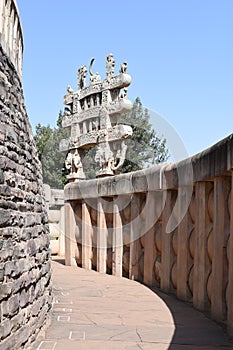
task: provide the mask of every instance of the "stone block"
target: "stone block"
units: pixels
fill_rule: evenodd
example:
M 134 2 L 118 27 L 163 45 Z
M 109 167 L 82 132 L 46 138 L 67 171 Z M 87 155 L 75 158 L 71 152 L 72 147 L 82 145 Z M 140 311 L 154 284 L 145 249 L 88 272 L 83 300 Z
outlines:
M 32 237 L 36 237 L 37 235 L 37 228 L 35 227 L 31 228 L 24 228 L 21 232 L 21 239 L 25 241 L 27 241 L 31 239 Z
M 9 301 L 7 300 L 3 300 L 1 303 L 1 317 L 5 317 L 9 315 Z
M 6 196 L 4 197 L 8 196 L 8 198 L 11 194 L 11 190 L 9 186 L 10 185 L 3 184 L 5 185 L 0 185 L 0 192 L 1 196 Z
M 9 315 L 12 316 L 16 314 L 18 312 L 19 308 L 19 294 L 15 294 L 17 295 L 13 295 L 10 299 L 9 297 Z
M 21 243 L 15 246 L 14 249 L 13 254 L 15 259 L 18 259 L 26 257 L 26 243 L 22 242 L 24 243 Z
M 35 301 L 32 306 L 31 309 L 31 315 L 33 316 L 37 316 L 39 313 L 44 303 L 44 299 L 42 298 L 40 299 Z
M 24 217 L 22 213 L 16 212 L 12 212 L 12 221 L 11 225 L 14 227 L 20 228 L 24 226 Z
M 14 129 L 9 125 L 7 125 L 6 128 L 6 137 L 7 141 L 13 142 L 15 144 L 19 143 L 18 142 L 18 136 Z
M 5 260 L 10 259 L 13 255 L 13 244 L 11 240 L 5 240 L 3 243 L 3 244 L 0 251 L 0 260 Z
M 0 282 L 3 282 L 4 280 L 5 271 L 3 265 L 1 265 L 0 268 Z
M 5 156 L 0 156 L 0 167 L 3 171 L 4 170 L 6 169 L 7 159 Z
M 16 203 L 9 200 L 3 199 L 1 199 L 0 202 L 0 207 L 4 209 L 11 210 L 9 209 L 16 210 L 17 210 L 17 205 Z
M 25 312 L 24 310 L 20 312 L 11 319 L 12 332 L 13 330 L 14 332 L 18 330 L 19 330 L 22 325 L 24 321 L 25 316 Z
M 41 218 L 41 223 L 43 224 L 47 224 L 48 222 L 48 216 L 47 212 L 43 212 L 43 214 L 42 212 L 40 216 Z
M 0 227 L 4 227 L 10 224 L 11 220 L 11 211 L 3 209 L 0 209 Z
M 39 329 L 43 326 L 45 317 L 47 316 L 48 312 L 50 309 L 48 302 L 46 305 L 45 303 L 39 313 L 38 317 L 36 319 L 35 328 L 38 329 Z
M 20 307 L 22 308 L 26 306 L 29 302 L 29 295 L 28 291 L 27 291 L 24 289 L 23 289 L 20 294 L 19 303 Z
M 33 303 L 33 302 L 35 299 L 35 287 L 33 284 L 29 289 L 29 302 L 32 303 Z
M 40 270 L 41 276 L 48 274 L 49 272 L 50 274 L 51 268 L 51 261 L 46 261 L 48 262 L 45 262 L 41 268 L 41 272 Z
M 4 174 L 2 169 L 0 169 L 0 184 L 3 184 L 4 182 Z
M 45 205 L 45 200 L 40 196 L 42 195 L 37 195 L 39 194 L 35 195 L 35 201 L 37 204 L 41 204 Z
M 0 261 L 2 261 L 6 260 L 12 256 L 13 252 L 14 251 L 10 251 L 3 249 L 0 251 Z
M 27 343 L 26 342 L 28 339 L 30 334 L 33 333 L 33 329 L 31 329 L 30 324 L 29 325 L 23 326 L 21 326 L 20 330 L 17 334 L 16 341 L 16 349 L 20 348 L 21 344 Z
M 33 268 L 33 269 L 28 272 L 30 273 L 27 273 L 28 277 L 28 281 L 30 281 L 30 283 L 33 283 L 37 281 L 41 276 L 40 270 L 35 268 Z
M 27 214 L 25 218 L 25 224 L 24 222 L 25 227 L 27 227 L 34 226 L 36 223 L 36 219 L 35 214 Z
M 7 337 L 7 339 L 3 340 L 2 342 L 1 340 L 0 350 L 10 350 L 15 349 L 15 343 L 16 339 L 15 338 L 15 334 L 10 335 L 12 336 Z M 1 334 L 1 325 L 0 327 L 0 336 Z
M 41 279 L 38 281 L 37 282 L 35 286 L 35 298 L 37 299 L 41 296 L 42 296 L 44 291 L 44 287 Z
M 10 159 L 15 162 L 18 163 L 19 159 L 19 157 L 17 153 L 13 151 L 9 152 L 7 153 L 9 154 L 7 154 Z
M 25 197 L 25 201 L 28 203 L 34 204 L 35 198 L 35 196 L 31 194 L 27 193 Z M 30 220 L 32 220 L 32 224 L 31 225 L 27 224 L 29 225 L 27 226 L 32 226 L 34 222 L 33 221 L 33 214 L 29 214 L 27 219 L 29 222 L 30 224 Z
M 27 210 L 27 204 L 25 203 L 17 203 L 17 206 L 16 207 L 18 211 L 22 212 L 26 212 Z
M 25 286 L 25 283 L 28 278 L 28 274 L 23 273 L 20 277 L 18 277 L 16 281 L 14 283 L 14 292 L 16 293 L 22 288 Z
M 50 242 L 50 238 L 49 235 L 45 234 L 41 234 L 39 238 L 38 236 L 38 239 L 36 239 L 37 244 L 37 248 L 39 251 L 46 250 L 49 246 Z
M 0 300 L 1 300 L 11 294 L 13 289 L 14 289 L 14 285 L 13 282 L 10 282 L 6 283 L 2 283 L 0 286 Z
M 16 270 L 16 261 L 8 261 L 7 263 L 6 261 L 5 268 L 5 274 L 6 276 L 10 276 L 13 272 L 14 271 Z
M 1 330 L 0 332 L 2 339 L 6 338 L 9 334 L 10 336 L 11 329 L 12 329 L 10 320 L 7 319 L 2 322 L 1 323 Z
M 24 272 L 27 271 L 29 271 L 31 267 L 31 263 L 30 259 L 18 259 L 20 260 L 7 261 L 5 265 L 5 275 L 14 277 L 18 276 Z
M 9 159 L 8 158 L 7 165 L 7 169 L 13 171 L 13 172 L 17 172 L 17 163 L 16 163 L 13 161 Z
M 38 249 L 37 244 L 36 246 L 35 240 L 32 239 L 28 241 L 27 246 L 27 252 L 30 256 L 34 256 L 36 253 Z
M 43 212 L 44 207 L 42 205 L 38 205 L 36 202 L 34 206 L 34 211 L 37 213 L 39 213 Z

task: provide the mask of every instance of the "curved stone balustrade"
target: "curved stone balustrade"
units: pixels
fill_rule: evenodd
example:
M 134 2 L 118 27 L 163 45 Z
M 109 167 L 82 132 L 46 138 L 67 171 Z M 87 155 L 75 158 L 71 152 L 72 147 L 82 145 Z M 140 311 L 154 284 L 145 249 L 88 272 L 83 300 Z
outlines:
M 182 300 L 191 301 L 196 308 L 210 312 L 213 319 L 227 324 L 229 334 L 233 336 L 233 178 L 233 134 L 212 147 L 190 158 L 177 163 L 158 166 L 135 172 L 99 179 L 70 183 L 65 186 L 66 232 L 66 264 L 76 264 L 89 269 L 93 268 L 103 273 L 107 272 L 137 280 L 151 286 L 157 285 L 165 292 L 174 293 Z
M 13 64 L 21 79 L 22 75 L 22 69 L 23 47 L 23 39 L 22 28 L 19 14 L 16 2 L 16 0 L 1 0 L 0 5 L 0 43 L 3 49 Z

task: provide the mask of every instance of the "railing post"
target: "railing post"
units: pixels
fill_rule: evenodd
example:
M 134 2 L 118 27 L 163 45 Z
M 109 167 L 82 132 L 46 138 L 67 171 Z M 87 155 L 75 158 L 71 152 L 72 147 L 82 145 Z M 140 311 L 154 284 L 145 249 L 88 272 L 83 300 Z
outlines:
M 231 172 L 231 185 L 230 206 L 230 235 L 228 243 L 228 259 L 229 263 L 228 280 L 228 290 L 227 297 L 228 295 L 227 302 L 227 319 L 228 331 L 230 336 L 233 337 L 233 262 L 233 211 L 233 169 Z
M 3 33 L 4 31 L 5 48 L 6 49 L 8 44 L 9 32 L 9 26 L 10 10 L 11 3 L 12 2 L 8 1 L 5 6 L 4 21 L 4 28 Z
M 0 32 L 3 36 L 4 19 L 4 14 L 5 6 L 4 1 L 0 1 Z
M 139 261 L 141 248 L 139 239 L 140 235 L 140 217 L 139 219 L 140 211 L 140 198 L 138 194 L 133 194 L 133 196 L 131 202 L 131 214 L 130 235 L 130 252 L 129 273 L 129 278 L 133 280 L 139 280 Z
M 151 286 L 153 285 L 155 280 L 154 271 L 155 253 L 156 253 L 154 237 L 155 235 L 154 230 L 154 226 L 157 220 L 155 219 L 156 217 L 156 192 L 148 192 L 147 197 L 146 214 L 145 212 L 146 217 L 145 219 L 146 231 L 147 231 L 145 235 L 144 242 L 144 266 L 143 281 L 145 285 Z
M 63 204 L 60 208 L 60 229 L 59 246 L 59 255 L 61 256 L 65 256 L 65 208 Z
M 172 212 L 174 207 L 175 200 L 177 195 L 176 191 L 173 190 L 163 191 L 163 195 L 166 196 L 166 201 L 162 216 L 162 244 L 161 263 L 162 267 L 161 284 L 161 289 L 165 292 L 169 292 L 172 288 L 171 275 L 171 271 L 173 263 L 174 257 L 172 245 L 172 232 L 168 232 L 168 223 L 171 219 Z
M 188 209 L 190 203 L 188 203 L 189 199 L 190 201 L 189 194 L 190 189 L 186 188 L 180 188 L 179 201 L 178 206 L 179 204 L 179 220 L 181 220 L 178 227 L 178 241 L 177 248 L 178 246 L 177 263 L 177 297 L 185 301 L 190 299 L 190 293 L 187 282 L 191 263 L 191 258 L 189 252 L 189 239 L 190 233 L 193 227 L 190 217 Z M 181 219 L 182 215 L 183 217 L 182 221 Z
M 211 225 L 208 213 L 208 200 L 210 191 L 212 188 L 212 184 L 209 182 L 198 182 L 196 185 L 196 223 L 195 227 L 196 237 L 195 251 L 194 262 L 194 269 L 193 292 L 193 303 L 196 308 L 200 310 L 204 310 L 208 309 L 209 305 L 209 301 L 207 293 L 207 281 L 210 271 L 210 264 L 207 252 L 207 241 L 209 232 L 211 228 Z
M 76 240 L 75 237 L 75 229 L 76 225 L 75 218 L 75 214 L 72 206 L 70 202 L 65 202 L 65 264 L 69 266 L 76 265 L 75 258 L 75 253 L 77 246 Z
M 113 255 L 112 264 L 112 274 L 119 277 L 122 277 L 122 267 L 123 247 L 123 238 L 122 236 L 123 232 L 122 225 L 122 221 L 117 202 L 116 204 L 115 202 L 113 205 L 113 244 L 112 251 Z
M 9 39 L 8 37 L 9 42 L 9 46 L 12 56 L 13 54 L 13 32 L 15 16 L 15 11 L 13 6 L 11 10 L 10 9 L 9 18 Z
M 107 227 L 105 215 L 103 208 L 103 200 L 102 198 L 98 198 L 98 202 L 97 209 L 98 213 L 97 214 L 97 271 L 101 273 L 106 273 L 107 269 L 107 264 L 106 266 L 107 258 Z
M 213 250 L 212 273 L 212 279 L 211 310 L 212 317 L 217 321 L 221 321 L 225 318 L 226 314 L 226 306 L 223 295 L 225 293 L 227 282 L 227 277 L 225 273 L 226 269 L 226 265 L 227 259 L 226 253 L 227 239 L 228 241 L 230 227 L 229 226 L 229 219 L 228 204 L 227 200 L 230 189 L 230 182 L 228 177 L 217 177 L 214 182 L 214 212 L 213 235 Z
M 89 211 L 87 204 L 83 201 L 82 204 L 82 267 L 90 270 L 92 267 L 91 259 L 92 249 L 92 232 L 93 234 L 91 219 Z

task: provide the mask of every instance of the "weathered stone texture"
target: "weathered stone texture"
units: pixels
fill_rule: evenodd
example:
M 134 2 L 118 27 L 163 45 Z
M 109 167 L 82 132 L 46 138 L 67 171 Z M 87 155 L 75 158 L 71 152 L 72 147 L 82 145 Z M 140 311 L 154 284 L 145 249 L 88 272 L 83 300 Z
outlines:
M 50 267 L 49 237 L 48 218 L 47 218 L 40 165 L 36 152 L 31 129 L 25 109 L 21 80 L 11 62 L 0 46 L 0 62 L 3 73 L 0 77 L 0 284 L 0 350 L 21 349 L 32 341 L 45 323 L 46 316 L 51 306 Z

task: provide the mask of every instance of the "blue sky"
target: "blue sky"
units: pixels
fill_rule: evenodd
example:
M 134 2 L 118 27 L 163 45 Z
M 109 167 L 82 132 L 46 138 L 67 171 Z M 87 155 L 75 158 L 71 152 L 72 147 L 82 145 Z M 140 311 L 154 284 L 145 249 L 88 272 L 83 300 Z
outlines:
M 189 155 L 198 153 L 233 132 L 233 17 L 233 0 L 165 0 L 123 1 L 91 0 L 87 1 L 73 0 L 43 0 L 37 1 L 17 0 L 22 22 L 24 35 L 24 51 L 23 82 L 25 98 L 28 112 L 33 129 L 37 123 L 55 125 L 59 110 L 63 109 L 63 98 L 68 84 L 77 90 L 77 68 L 84 64 L 88 65 L 92 57 L 96 58 L 92 71 L 98 71 L 103 78 L 105 74 L 105 56 L 112 51 L 116 61 L 116 73 L 122 61 L 128 61 L 128 72 L 132 77 L 132 83 L 128 90 L 128 97 L 133 101 L 138 95 L 144 106 L 156 112 L 175 128 L 183 141 Z M 153 117 L 151 121 L 156 131 L 158 121 Z

